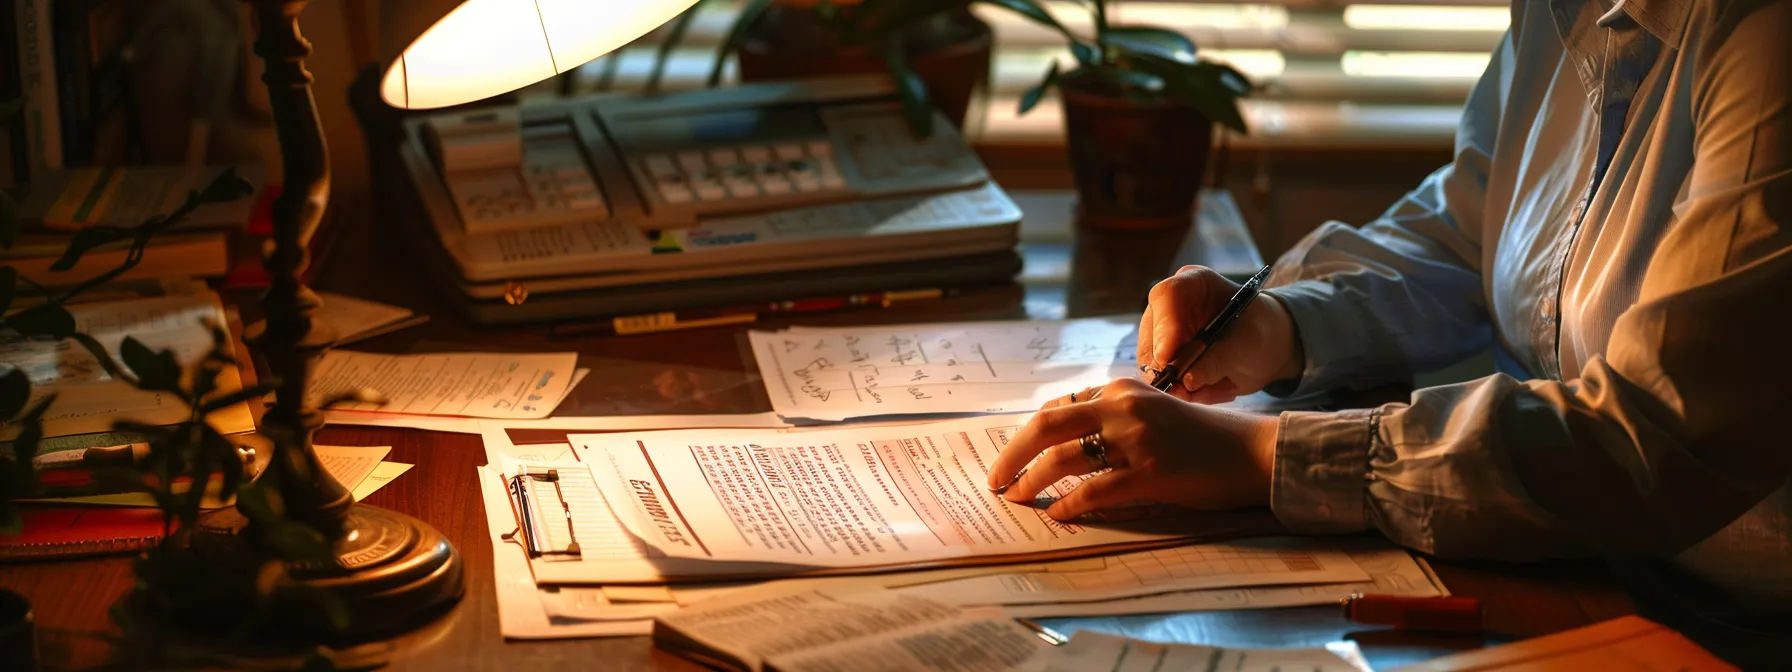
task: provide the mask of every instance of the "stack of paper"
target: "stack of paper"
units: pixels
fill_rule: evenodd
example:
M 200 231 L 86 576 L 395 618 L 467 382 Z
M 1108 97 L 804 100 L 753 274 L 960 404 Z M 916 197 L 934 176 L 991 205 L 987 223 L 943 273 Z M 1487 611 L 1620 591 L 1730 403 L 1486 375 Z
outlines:
M 563 421 L 547 443 L 526 426 L 547 421 L 490 420 L 482 423 L 489 464 L 479 472 L 498 571 L 502 630 L 507 637 L 544 638 L 646 633 L 653 618 L 744 591 L 884 591 L 956 607 L 997 609 L 1006 616 L 1064 616 L 1324 604 L 1358 591 L 1424 597 L 1448 594 L 1409 554 L 1378 540 L 1305 540 L 1274 536 L 1282 529 L 1266 511 L 1192 515 L 1169 506 L 1135 507 L 1072 523 L 1052 520 L 1040 506 L 1010 503 L 985 488 L 989 466 L 1038 405 L 1054 397 L 1136 372 L 1135 317 L 1093 320 L 896 326 L 865 329 L 803 329 L 751 334 L 751 344 L 778 415 L 758 418 L 692 417 L 670 432 L 660 423 Z M 878 417 L 882 422 L 791 427 L 778 418 L 807 421 Z M 1042 498 L 1061 498 L 1088 477 L 1071 477 L 1049 487 Z

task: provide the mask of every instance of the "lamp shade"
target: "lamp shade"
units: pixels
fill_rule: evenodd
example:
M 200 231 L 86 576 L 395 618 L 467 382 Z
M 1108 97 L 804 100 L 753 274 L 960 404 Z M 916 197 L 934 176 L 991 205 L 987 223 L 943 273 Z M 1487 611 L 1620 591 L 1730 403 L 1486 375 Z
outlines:
M 381 33 L 385 70 L 381 83 L 381 97 L 389 104 L 404 109 L 426 109 L 455 105 L 505 93 L 570 70 L 630 42 L 678 16 L 698 0 L 386 0 L 382 3 Z

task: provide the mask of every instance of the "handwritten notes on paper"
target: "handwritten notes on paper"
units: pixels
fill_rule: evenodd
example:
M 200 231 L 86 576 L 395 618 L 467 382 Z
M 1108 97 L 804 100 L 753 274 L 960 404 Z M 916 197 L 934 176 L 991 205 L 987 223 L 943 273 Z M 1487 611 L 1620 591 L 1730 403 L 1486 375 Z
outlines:
M 1090 319 L 938 324 L 877 328 L 795 328 L 778 332 L 750 332 L 749 337 L 775 411 L 784 416 L 826 420 L 898 414 L 1035 411 L 1046 400 L 1136 373 L 1136 317 Z
M 576 366 L 576 353 L 523 354 L 457 353 L 418 355 L 385 355 L 346 351 L 329 351 L 316 367 L 313 389 L 317 399 L 327 399 L 356 389 L 376 389 L 389 401 L 384 405 L 353 402 L 340 403 L 333 408 L 413 414 L 512 419 L 546 418 L 570 389 Z
M 46 436 L 56 436 L 111 431 L 114 420 L 125 419 L 151 424 L 170 424 L 187 420 L 192 412 L 175 395 L 140 390 L 110 377 L 91 354 L 72 340 L 55 340 L 16 338 L 0 341 L 0 371 L 15 367 L 25 372 L 33 384 L 33 401 L 51 392 L 58 395 L 44 419 Z M 78 332 L 90 335 L 115 356 L 127 335 L 156 351 L 171 350 L 182 367 L 193 365 L 213 347 L 212 325 L 224 326 L 226 319 L 216 294 L 205 293 L 69 305 Z M 253 430 L 253 419 L 246 404 L 235 404 L 208 417 L 208 421 L 219 431 L 227 434 Z M 235 367 L 224 367 L 218 381 L 221 395 L 241 389 L 241 376 Z M 0 428 L 0 436 L 9 436 L 16 428 Z

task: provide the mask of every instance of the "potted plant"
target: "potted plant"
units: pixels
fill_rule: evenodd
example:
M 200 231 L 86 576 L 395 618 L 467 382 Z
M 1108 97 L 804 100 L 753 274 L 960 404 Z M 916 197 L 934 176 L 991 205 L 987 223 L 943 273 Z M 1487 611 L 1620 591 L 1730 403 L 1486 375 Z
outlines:
M 962 127 L 975 97 L 987 87 L 990 72 L 992 35 L 990 27 L 969 11 L 971 0 L 746 0 L 720 51 L 708 83 L 713 87 L 720 82 L 723 58 L 730 53 L 737 55 L 742 81 L 765 81 L 887 73 L 896 82 L 910 127 L 923 136 L 931 132 L 931 109 L 936 106 L 956 126 Z
M 1190 222 L 1207 163 L 1214 122 L 1242 134 L 1248 131 L 1236 101 L 1251 91 L 1250 81 L 1230 66 L 1196 57 L 1196 45 L 1186 35 L 1160 27 L 1109 25 L 1104 0 L 1089 0 L 1095 32 L 1092 44 L 1066 33 L 1076 65 L 1064 72 L 1055 61 L 1041 82 L 1024 93 L 1019 106 L 1023 114 L 1035 107 L 1051 87 L 1061 93 L 1068 149 L 1078 194 L 1078 219 L 1086 225 L 1115 228 L 1154 228 L 1185 226 Z

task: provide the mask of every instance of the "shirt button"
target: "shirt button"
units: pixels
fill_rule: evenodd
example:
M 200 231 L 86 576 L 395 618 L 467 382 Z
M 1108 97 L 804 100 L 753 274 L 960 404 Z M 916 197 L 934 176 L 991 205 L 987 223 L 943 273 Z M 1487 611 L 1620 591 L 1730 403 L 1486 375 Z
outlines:
M 1332 517 L 1332 510 L 1329 505 L 1321 504 L 1316 508 L 1315 513 L 1319 518 L 1328 519 Z

